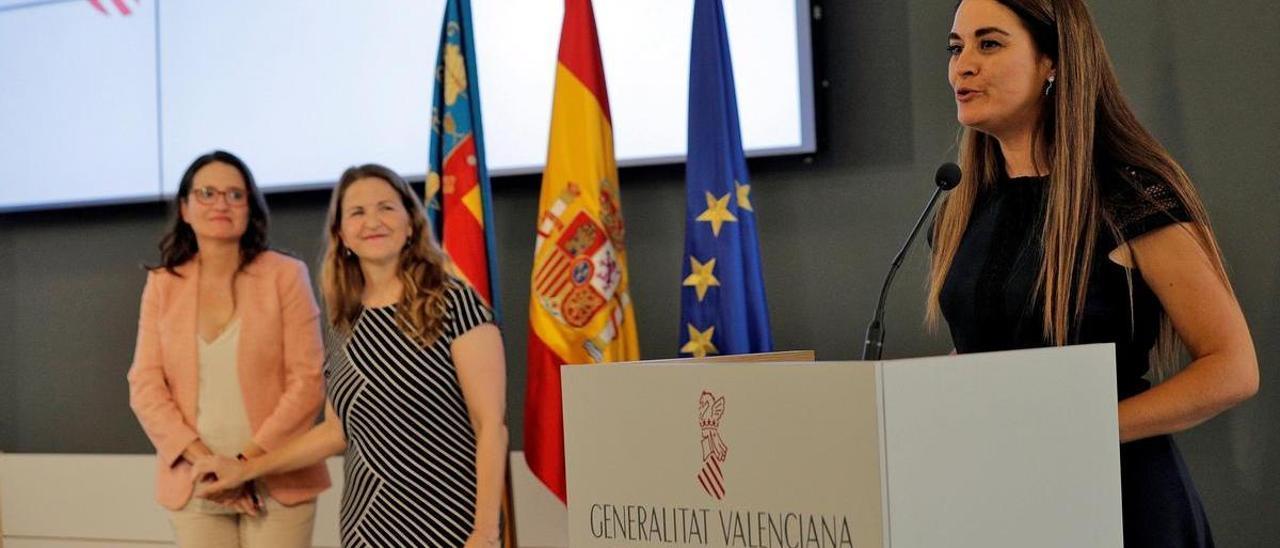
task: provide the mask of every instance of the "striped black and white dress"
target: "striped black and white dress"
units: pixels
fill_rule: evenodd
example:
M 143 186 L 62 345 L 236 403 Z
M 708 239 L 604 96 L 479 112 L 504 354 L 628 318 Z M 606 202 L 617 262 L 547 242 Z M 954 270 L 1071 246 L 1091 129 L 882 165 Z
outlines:
M 447 314 L 440 337 L 427 349 L 411 340 L 396 324 L 394 306 L 363 309 L 349 337 L 332 340 L 325 371 L 328 395 L 342 423 L 347 440 L 345 459 L 345 484 L 340 511 L 340 536 L 344 547 L 461 547 L 472 530 L 475 507 L 475 439 L 451 354 L 452 341 L 476 326 L 492 321 L 490 311 L 472 289 L 456 283 L 446 290 Z

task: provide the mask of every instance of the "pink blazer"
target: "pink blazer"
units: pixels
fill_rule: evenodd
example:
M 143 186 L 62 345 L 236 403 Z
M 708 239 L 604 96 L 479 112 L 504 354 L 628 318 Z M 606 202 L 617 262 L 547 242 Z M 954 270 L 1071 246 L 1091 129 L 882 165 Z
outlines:
M 307 431 L 314 423 L 324 401 L 322 367 L 324 353 L 318 314 L 305 263 L 269 250 L 259 255 L 239 276 L 237 306 L 241 329 L 236 365 L 255 444 L 267 451 L 277 450 L 290 439 Z M 180 455 L 199 436 L 195 430 L 198 386 L 197 314 L 199 265 L 194 258 L 175 269 L 181 277 L 159 270 L 149 273 L 142 298 L 135 355 L 128 375 L 131 407 L 157 451 L 157 501 L 166 508 L 178 510 L 188 502 L 193 490 L 189 465 Z M 319 464 L 295 471 L 262 478 L 270 497 L 288 506 L 312 499 L 331 484 L 325 465 Z

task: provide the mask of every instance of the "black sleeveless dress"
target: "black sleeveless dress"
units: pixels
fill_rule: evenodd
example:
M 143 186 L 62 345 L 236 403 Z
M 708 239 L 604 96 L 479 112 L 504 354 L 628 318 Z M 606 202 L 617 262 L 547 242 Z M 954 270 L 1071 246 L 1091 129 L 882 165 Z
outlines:
M 1049 180 L 1043 177 L 1002 179 L 991 189 L 981 192 L 940 295 L 940 306 L 959 354 L 1050 346 L 1042 333 L 1042 308 L 1035 286 L 1042 253 L 1041 234 Z M 1213 540 L 1201 501 L 1172 437 L 1158 436 L 1120 445 L 1124 538 L 1126 548 L 1213 547 Z M 1110 230 L 1102 227 L 1098 236 L 1082 321 L 1069 338 L 1072 344 L 1116 343 L 1118 395 L 1121 400 L 1148 390 L 1149 353 L 1158 335 L 1162 307 L 1137 270 L 1129 274 L 1106 256 L 1118 245 Z M 1102 176 L 1103 205 L 1125 240 L 1189 218 L 1177 196 L 1167 184 L 1129 167 Z

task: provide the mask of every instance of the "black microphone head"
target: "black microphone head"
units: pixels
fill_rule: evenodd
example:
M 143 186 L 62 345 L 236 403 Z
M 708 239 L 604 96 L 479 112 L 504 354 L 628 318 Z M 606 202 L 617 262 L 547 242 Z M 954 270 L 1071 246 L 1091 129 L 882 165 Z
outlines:
M 962 173 L 960 168 L 956 163 L 949 162 L 941 165 L 935 173 L 935 182 L 937 186 L 943 190 L 951 190 L 960 184 Z

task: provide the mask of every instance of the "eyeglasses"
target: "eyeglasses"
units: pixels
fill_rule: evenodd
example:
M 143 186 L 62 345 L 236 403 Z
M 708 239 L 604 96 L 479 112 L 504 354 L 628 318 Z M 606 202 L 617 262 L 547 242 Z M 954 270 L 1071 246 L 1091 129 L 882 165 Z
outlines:
M 228 205 L 235 206 L 241 206 L 247 204 L 247 192 L 242 189 L 219 190 L 215 188 L 209 186 L 192 189 L 191 195 L 195 197 L 198 202 L 205 205 L 210 205 L 215 204 L 219 196 L 224 196 Z

